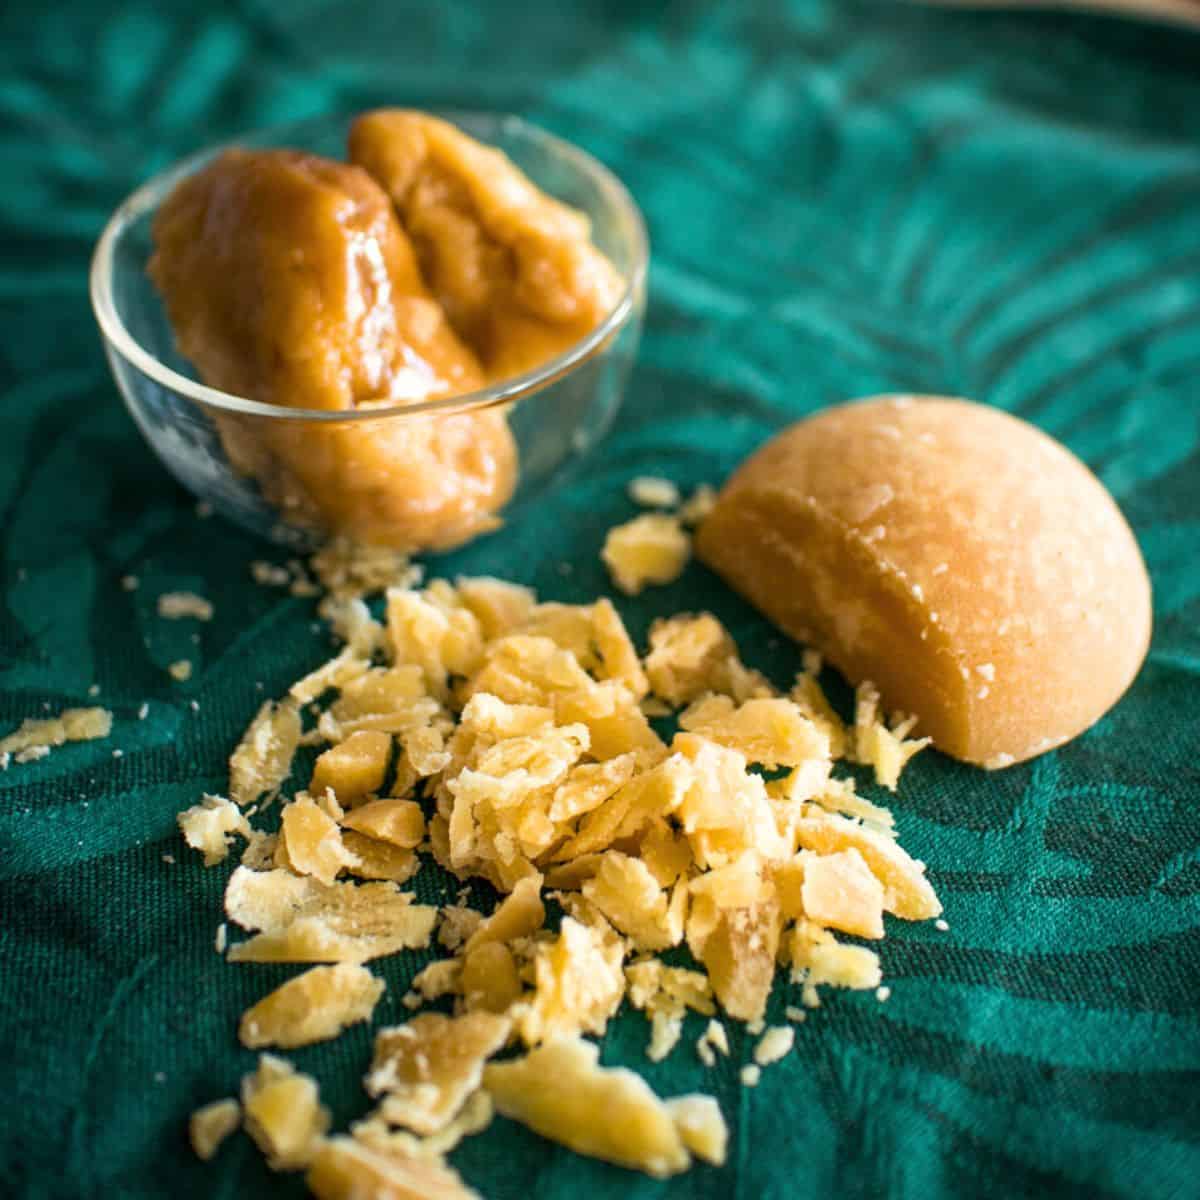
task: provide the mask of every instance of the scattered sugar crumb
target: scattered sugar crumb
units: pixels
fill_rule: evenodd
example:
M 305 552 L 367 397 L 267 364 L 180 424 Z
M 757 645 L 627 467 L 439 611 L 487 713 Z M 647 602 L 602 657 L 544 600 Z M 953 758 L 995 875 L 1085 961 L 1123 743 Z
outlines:
M 250 572 L 253 579 L 258 585 L 276 587 L 287 587 L 291 581 L 291 575 L 285 567 L 262 560 L 255 560 L 250 563 Z
M 765 1023 L 765 1019 L 761 1017 L 746 1024 L 746 1031 L 753 1036 L 761 1035 L 766 1027 Z
M 122 749 L 118 748 L 112 751 L 112 756 L 115 760 L 123 757 L 124 752 Z
M 948 931 L 950 927 L 947 921 L 943 918 L 938 918 L 935 922 L 935 928 L 942 932 Z
M 573 571 L 573 567 L 571 563 L 564 561 L 557 564 L 557 570 L 560 575 L 564 577 L 567 577 L 571 575 Z
M 88 688 L 87 692 L 88 696 L 93 698 L 99 695 L 101 689 L 99 685 L 94 683 Z
M 203 621 L 212 620 L 214 609 L 211 602 L 195 593 L 186 591 L 161 593 L 157 600 L 157 611 L 159 616 L 166 619 L 194 618 Z
M 227 946 L 227 926 L 225 922 L 221 922 L 217 928 L 214 941 L 214 948 L 218 954 L 224 954 Z
M 148 716 L 149 710 L 149 706 L 148 702 L 143 702 L 137 712 L 137 717 L 139 720 L 143 720 Z
M 193 667 L 191 662 L 187 660 L 177 660 L 169 665 L 167 670 L 171 677 L 177 681 L 182 682 L 189 680 L 192 674 Z
M 140 583 L 139 579 L 136 575 L 126 574 L 120 580 L 121 587 L 126 591 L 132 592 L 138 589 Z
M 761 1068 L 755 1064 L 748 1064 L 742 1068 L 740 1075 L 740 1080 L 743 1086 L 748 1087 L 756 1087 L 761 1079 Z
M 24 764 L 44 758 L 50 753 L 50 747 L 47 745 L 34 745 L 17 752 L 13 760 L 19 764 Z
M 671 481 L 665 478 L 650 476 L 639 476 L 629 481 L 628 494 L 635 503 L 648 508 L 672 508 L 678 506 L 681 498 L 678 487 Z
M 876 997 L 879 1002 L 885 1002 L 890 998 L 891 990 L 889 986 L 883 985 L 876 989 Z
M 797 1023 L 802 1023 L 807 1020 L 807 1013 L 801 1008 L 794 1006 L 787 1006 L 785 1009 L 785 1016 L 787 1020 Z
M 753 1052 L 755 1061 L 760 1067 L 769 1065 L 785 1057 L 793 1048 L 795 1036 L 794 1030 L 789 1026 L 773 1026 L 765 1032 Z
M 189 706 L 193 712 L 200 712 L 200 706 L 199 702 L 195 699 L 191 699 L 189 702 Z
M 717 495 L 715 490 L 710 484 L 700 484 L 680 509 L 679 516 L 683 523 L 688 526 L 696 526 L 703 522 L 715 507 Z
M 174 855 L 169 853 L 163 853 L 161 856 L 161 860 L 165 863 L 173 866 L 176 862 Z

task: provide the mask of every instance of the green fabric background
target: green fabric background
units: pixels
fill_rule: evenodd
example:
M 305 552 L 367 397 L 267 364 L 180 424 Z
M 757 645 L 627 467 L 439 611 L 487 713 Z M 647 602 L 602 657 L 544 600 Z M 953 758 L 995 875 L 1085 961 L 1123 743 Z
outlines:
M 775 428 L 834 400 L 886 390 L 966 393 L 1020 413 L 1067 442 L 1100 473 L 1132 521 L 1154 576 L 1157 624 L 1150 659 L 1128 697 L 1097 728 L 1059 752 L 991 777 L 927 753 L 907 773 L 896 806 L 905 845 L 929 863 L 951 930 L 893 923 L 882 951 L 892 999 L 837 994 L 798 1031 L 797 1050 L 748 1091 L 735 1082 L 751 1042 L 735 1032 L 732 1057 L 707 1072 L 686 1047 L 657 1067 L 645 1061 L 642 1018 L 617 1019 L 603 1042 L 603 1061 L 633 1063 L 660 1091 L 715 1090 L 732 1129 L 730 1163 L 659 1183 L 577 1158 L 500 1119 L 454 1159 L 487 1197 L 1200 1196 L 1200 395 L 1200 38 L 1177 30 L 1084 17 L 930 11 L 888 3 L 688 4 L 475 5 L 243 0 L 233 6 L 7 0 L 0 12 L 0 389 L 0 725 L 86 700 L 91 683 L 116 714 L 115 736 L 0 775 L 0 1195 L 23 1197 L 299 1196 L 298 1178 L 270 1176 L 243 1137 L 203 1166 L 185 1148 L 183 1122 L 193 1106 L 230 1092 L 253 1060 L 233 1037 L 239 1011 L 295 969 L 224 964 L 211 947 L 228 866 L 206 872 L 176 836 L 174 813 L 224 781 L 223 760 L 256 706 L 327 654 L 311 603 L 253 586 L 246 567 L 264 548 L 217 520 L 203 521 L 142 444 L 107 374 L 84 290 L 89 249 L 109 211 L 147 173 L 195 147 L 255 126 L 382 102 L 514 109 L 591 149 L 621 174 L 647 213 L 654 253 L 644 348 L 613 436 L 545 510 L 444 562 L 445 572 L 491 572 L 533 583 L 550 599 L 587 600 L 607 586 L 596 556 L 604 529 L 632 513 L 622 485 L 635 472 L 715 482 Z M 621 606 L 640 635 L 653 615 L 708 605 L 731 624 L 753 662 L 785 681 L 797 655 L 700 567 L 677 584 Z M 371 1035 L 364 1027 L 299 1053 L 343 1123 L 366 1107 L 359 1086 Z M 211 625 L 157 620 L 157 591 L 196 589 L 217 605 Z M 427 956 L 406 954 L 376 965 L 392 984 L 377 1021 L 399 1019 L 404 985 Z M 189 684 L 172 684 L 163 667 L 186 654 L 198 665 Z M 449 894 L 432 866 L 417 884 L 425 898 Z M 775 1019 L 796 997 L 781 983 L 771 1005 Z M 126 571 L 143 579 L 134 594 L 117 586 Z

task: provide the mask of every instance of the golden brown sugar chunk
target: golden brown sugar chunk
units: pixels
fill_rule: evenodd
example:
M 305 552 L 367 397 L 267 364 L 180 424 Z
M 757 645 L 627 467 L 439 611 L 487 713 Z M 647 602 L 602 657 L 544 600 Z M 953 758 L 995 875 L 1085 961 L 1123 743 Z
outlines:
M 528 1126 L 540 1135 L 580 1153 L 663 1178 L 687 1169 L 691 1159 L 672 1113 L 639 1076 L 624 1068 L 601 1068 L 597 1046 L 577 1038 L 564 1038 L 548 1042 L 520 1059 L 487 1065 L 483 1081 L 499 1112 Z
M 822 856 L 853 849 L 857 850 L 872 873 L 883 886 L 883 901 L 885 910 L 907 920 L 921 920 L 938 916 L 943 909 L 919 864 L 890 836 L 837 814 L 811 808 L 797 824 L 797 835 L 801 846 Z
M 206 1161 L 214 1157 L 223 1141 L 237 1129 L 241 1121 L 241 1110 L 238 1101 L 229 1097 L 206 1105 L 193 1112 L 189 1120 L 189 1137 L 193 1150 L 200 1159 Z
M 803 882 L 801 888 L 803 912 L 815 923 L 860 937 L 874 939 L 883 938 L 884 887 L 871 871 L 861 853 L 855 847 L 826 855 L 803 855 Z
M 531 935 L 541 928 L 545 919 L 545 908 L 541 896 L 542 877 L 534 873 L 517 882 L 511 892 L 469 937 L 465 945 L 465 952 L 469 954 L 489 943 L 507 943 Z
M 227 798 L 205 795 L 200 805 L 194 806 L 178 814 L 177 821 L 188 846 L 202 853 L 206 867 L 222 862 L 228 856 L 231 836 L 237 834 L 249 840 L 251 833 L 249 825 L 240 809 Z
M 311 1161 L 322 1141 L 330 1123 L 330 1112 L 320 1104 L 318 1085 L 312 1077 L 297 1072 L 286 1060 L 263 1054 L 256 1072 L 243 1076 L 241 1094 L 245 1129 L 267 1158 L 268 1166 L 277 1171 L 301 1169 Z
M 655 877 L 641 860 L 614 850 L 609 850 L 600 855 L 595 874 L 582 884 L 582 895 L 591 903 L 622 933 L 628 936 L 636 950 L 650 952 L 663 950 L 680 942 L 683 937 L 684 912 L 681 906 L 670 907 L 668 893 L 661 889 Z
M 384 1029 L 377 1034 L 372 1064 L 363 1082 L 370 1096 L 385 1096 L 380 1112 L 389 1123 L 404 1126 L 419 1134 L 433 1134 L 446 1125 L 481 1083 L 484 1063 L 506 1043 L 511 1027 L 510 1019 L 483 1010 L 452 1017 L 430 1012 L 412 1018 L 407 1024 Z
M 291 1048 L 334 1038 L 351 1024 L 369 1020 L 376 1004 L 385 990 L 385 983 L 361 966 L 350 964 L 314 967 L 280 986 L 245 1012 L 239 1024 L 239 1037 L 243 1045 L 253 1049 L 268 1046 Z
M 426 830 L 424 815 L 420 806 L 414 801 L 395 799 L 384 799 L 370 802 L 352 811 L 343 818 L 343 827 L 401 848 L 416 848 L 424 839 Z
M 500 942 L 488 942 L 464 952 L 460 977 L 458 982 L 467 1010 L 480 1009 L 495 1013 L 504 1013 L 521 997 L 523 990 L 515 957 L 508 946 Z
M 714 992 L 723 1008 L 729 1015 L 744 1021 L 757 1021 L 764 1015 L 774 977 L 776 955 L 783 922 L 777 904 L 765 901 L 751 907 L 720 910 L 712 931 L 697 937 L 690 922 L 688 933 L 689 946 L 706 968 Z
M 489 641 L 514 631 L 525 623 L 536 602 L 536 595 L 530 588 L 491 577 L 458 578 L 456 585 L 463 602 L 478 619 L 484 638 Z
M 252 803 L 264 794 L 274 794 L 290 773 L 292 762 L 301 734 L 299 711 L 293 703 L 267 701 L 262 705 L 230 759 L 230 798 L 242 807 Z
M 683 572 L 691 555 L 691 538 L 683 529 L 677 517 L 659 513 L 648 513 L 608 530 L 601 556 L 616 587 L 626 595 L 637 595 L 648 586 L 661 586 L 674 582 Z
M 995 769 L 1060 745 L 1095 722 L 1126 690 L 1145 657 L 1151 628 L 1150 581 L 1132 533 L 1106 489 L 1071 452 L 1032 426 L 988 406 L 940 397 L 885 397 L 831 408 L 784 431 L 749 459 L 731 478 L 697 537 L 698 555 L 794 638 L 812 643 L 854 682 L 873 679 L 889 709 L 914 714 L 935 745 L 954 756 Z
M 362 962 L 403 949 L 428 946 L 438 909 L 412 903 L 412 897 L 386 881 L 358 885 L 345 881 L 326 886 L 309 877 L 294 875 L 287 870 L 252 871 L 243 866 L 233 872 L 226 889 L 225 906 L 228 917 L 242 928 L 258 932 L 257 936 L 231 947 L 228 957 L 232 961 Z
M 156 216 L 150 274 L 162 295 L 181 351 L 211 386 L 269 404 L 336 411 L 402 404 L 472 391 L 484 382 L 477 359 L 459 340 L 424 285 L 415 255 L 387 197 L 361 169 L 290 150 L 229 150 L 177 185 Z M 455 544 L 494 524 L 493 513 L 511 494 L 515 473 L 515 446 L 502 413 L 493 411 L 351 424 L 307 424 L 227 414 L 217 424 L 234 468 L 256 477 L 268 499 L 320 530 L 405 549 Z
M 375 730 L 360 730 L 319 756 L 315 763 L 309 789 L 313 795 L 323 794 L 327 788 L 331 789 L 340 804 L 344 805 L 382 789 L 391 755 L 392 739 L 388 734 Z
M 366 168 L 391 197 L 433 293 L 460 336 L 477 352 L 491 378 L 498 381 L 534 368 L 567 349 L 603 321 L 621 296 L 622 281 L 610 262 L 592 245 L 587 217 L 541 192 L 501 151 L 479 143 L 449 123 L 423 113 L 394 109 L 363 114 L 352 126 L 349 143 L 350 161 Z
M 480 1200 L 479 1194 L 465 1184 L 455 1170 L 436 1159 L 405 1156 L 377 1150 L 353 1138 L 339 1136 L 324 1141 L 315 1154 L 305 1180 L 310 1191 L 320 1200 Z
M 283 809 L 275 862 L 299 874 L 310 875 L 325 885 L 331 885 L 342 870 L 356 864 L 353 855 L 344 845 L 336 821 L 309 798 L 297 798 Z

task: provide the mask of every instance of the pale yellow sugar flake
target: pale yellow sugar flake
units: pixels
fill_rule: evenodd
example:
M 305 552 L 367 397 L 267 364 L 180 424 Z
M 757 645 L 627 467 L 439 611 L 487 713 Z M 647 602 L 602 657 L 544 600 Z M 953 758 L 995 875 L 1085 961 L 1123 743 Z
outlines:
M 309 798 L 298 797 L 283 809 L 275 862 L 299 874 L 309 875 L 326 885 L 331 885 L 342 870 L 358 864 L 355 855 L 344 846 L 337 823 L 330 815 Z
M 318 613 L 328 624 L 335 637 L 342 641 L 354 657 L 367 660 L 384 645 L 384 629 L 372 616 L 366 603 L 360 597 L 343 597 L 325 596 L 318 606 Z
M 177 822 L 188 846 L 202 853 L 206 868 L 224 861 L 229 852 L 231 837 L 236 834 L 248 840 L 251 833 L 246 817 L 233 802 L 226 798 L 205 794 L 200 804 L 177 814 Z
M 160 593 L 157 599 L 157 612 L 161 618 L 173 620 L 187 618 L 192 618 L 207 622 L 211 620 L 214 614 L 214 607 L 210 601 L 194 592 L 186 591 Z
M 608 531 L 601 556 L 616 586 L 627 595 L 636 595 L 649 585 L 664 585 L 675 581 L 682 573 L 691 555 L 691 541 L 677 517 L 659 513 L 646 513 Z
M 301 722 L 296 704 L 288 702 L 277 703 L 267 700 L 260 708 L 230 759 L 230 797 L 242 808 L 265 794 L 273 794 L 289 775 L 301 732 Z
M 677 485 L 665 478 L 652 476 L 638 476 L 630 480 L 627 490 L 631 500 L 644 508 L 676 508 L 680 503 L 681 497 Z
M 372 1097 L 385 1097 L 379 1111 L 388 1123 L 403 1126 L 421 1135 L 434 1134 L 447 1125 L 482 1081 L 484 1063 L 504 1046 L 511 1028 L 510 1018 L 479 1010 L 454 1017 L 431 1012 L 411 1018 L 407 1024 L 380 1030 L 376 1037 L 373 1061 L 363 1083 Z
M 859 937 L 877 939 L 884 937 L 883 913 L 884 905 L 884 885 L 875 877 L 859 850 L 852 848 L 825 855 L 803 854 L 803 880 L 801 895 L 804 913 L 815 922 Z
M 738 705 L 728 696 L 714 695 L 694 703 L 679 716 L 680 727 L 725 747 L 737 750 L 751 763 L 757 763 L 769 769 L 784 767 L 796 768 L 812 762 L 820 763 L 826 774 L 830 753 L 828 736 L 803 714 L 792 701 L 780 698 L 755 698 Z
M 730 1050 L 726 1028 L 718 1021 L 714 1019 L 709 1022 L 704 1034 L 705 1040 L 716 1050 L 724 1056 L 728 1056 Z
M 796 1023 L 804 1023 L 807 1019 L 807 1014 L 803 1009 L 790 1005 L 785 1008 L 784 1013 L 786 1019 L 791 1022 Z
M 737 653 L 732 639 L 718 620 L 710 614 L 684 615 L 655 620 L 649 632 L 650 649 L 643 663 L 654 694 L 675 705 L 686 704 L 707 692 L 718 691 L 725 662 Z
M 690 527 L 699 525 L 710 515 L 716 504 L 717 498 L 716 490 L 710 484 L 699 484 L 682 506 L 679 513 L 680 518 L 685 525 Z
M 219 922 L 214 939 L 214 948 L 217 954 L 224 954 L 227 946 L 227 926 L 225 922 Z
M 747 1064 L 741 1069 L 740 1076 L 740 1081 L 743 1086 L 748 1087 L 756 1087 L 760 1081 L 761 1077 L 761 1068 L 756 1064 Z
M 430 693 L 440 699 L 447 695 L 449 676 L 470 676 L 479 666 L 484 643 L 480 621 L 470 609 L 462 605 L 450 585 L 445 584 L 450 596 L 441 595 L 431 587 L 422 593 L 409 590 L 388 589 L 386 606 L 386 629 L 394 663 L 400 665 L 412 663 L 421 667 Z
M 755 1063 L 762 1067 L 769 1065 L 785 1057 L 793 1048 L 795 1035 L 793 1029 L 788 1026 L 772 1026 L 766 1030 L 754 1049 L 753 1054 Z
M 22 765 L 37 761 L 48 756 L 50 752 L 50 747 L 46 745 L 35 745 L 26 748 L 16 753 L 13 759 L 16 763 Z
M 479 1194 L 465 1184 L 454 1169 L 435 1158 L 402 1155 L 378 1150 L 354 1138 L 338 1136 L 324 1141 L 316 1152 L 305 1180 L 307 1187 L 318 1200 L 480 1200 Z
M 687 935 L 689 947 L 706 969 L 716 997 L 729 1015 L 744 1021 L 753 1021 L 763 1017 L 772 986 L 782 925 L 782 916 L 776 901 L 767 900 L 747 908 L 719 910 L 715 920 L 707 920 L 696 904 L 689 919 Z
M 599 660 L 597 674 L 600 679 L 615 680 L 625 685 L 636 699 L 641 699 L 649 691 L 649 683 L 629 634 L 615 607 L 608 598 L 600 598 L 590 609 L 594 640 Z
M 486 1066 L 483 1082 L 500 1113 L 525 1125 L 545 1137 L 583 1154 L 663 1178 L 686 1170 L 691 1160 L 681 1133 L 669 1109 L 642 1078 L 625 1068 L 601 1068 L 597 1047 L 579 1038 L 563 1038 L 548 1042 L 522 1058 Z
M 750 850 L 741 854 L 734 860 L 721 867 L 715 868 L 695 877 L 690 881 L 689 890 L 693 896 L 707 896 L 717 909 L 746 908 L 769 896 L 770 892 L 761 857 L 756 851 Z
M 381 1153 L 402 1157 L 440 1161 L 465 1138 L 480 1133 L 490 1125 L 495 1115 L 495 1107 L 487 1093 L 481 1089 L 470 1095 L 456 1116 L 433 1134 L 421 1136 L 391 1126 L 379 1110 L 351 1126 L 352 1136 L 362 1144 Z
M 815 987 L 825 985 L 856 990 L 874 989 L 880 985 L 881 975 L 878 954 L 866 948 L 837 942 L 829 932 L 811 922 L 802 920 L 793 927 L 790 937 L 790 956 L 793 982 L 805 984 L 804 1002 L 810 1007 L 815 1007 Z
M 230 878 L 224 898 L 227 916 L 242 928 L 258 932 L 257 936 L 230 948 L 230 961 L 362 962 L 407 948 L 423 948 L 429 944 L 438 909 L 413 903 L 412 896 L 387 882 L 322 884 L 310 877 L 294 875 L 285 870 L 253 871 L 239 865 Z
M 907 739 L 906 735 L 915 723 L 914 718 L 901 718 L 890 728 L 883 722 L 879 707 L 880 698 L 878 690 L 872 682 L 864 681 L 856 689 L 856 710 L 853 734 L 854 761 L 873 767 L 877 782 L 893 791 L 896 789 L 901 772 L 911 758 L 930 743 L 930 738 Z
M 489 942 L 508 943 L 520 938 L 527 937 L 541 928 L 545 919 L 545 907 L 541 898 L 542 876 L 535 874 L 520 880 L 509 894 L 469 937 L 465 945 L 465 953 L 471 953 Z
M 709 1016 L 715 1012 L 711 989 L 707 978 L 703 973 L 683 968 L 666 966 L 659 959 L 648 959 L 625 967 L 629 999 L 634 1006 L 644 1011 L 651 1021 L 652 1029 L 647 1055 L 653 1061 L 660 1061 L 667 1056 L 677 1043 L 681 1034 L 684 1014 L 687 1008 Z
M 534 958 L 534 993 L 511 1010 L 518 1032 L 528 1046 L 558 1036 L 569 1036 L 581 1032 L 598 1034 L 603 1032 L 610 1017 L 616 1012 L 625 991 L 625 980 L 622 968 L 625 948 L 621 940 L 590 924 L 586 925 L 571 917 L 563 917 L 558 935 L 538 944 Z
M 237 1099 L 225 1098 L 203 1106 L 192 1113 L 189 1120 L 189 1139 L 196 1156 L 205 1161 L 212 1159 L 225 1139 L 237 1129 L 241 1121 L 241 1110 Z
M 296 1071 L 288 1061 L 265 1054 L 260 1057 L 257 1071 L 242 1078 L 241 1097 L 245 1129 L 267 1159 L 268 1165 L 275 1171 L 302 1169 L 311 1161 L 321 1144 L 330 1124 L 330 1112 L 320 1104 L 318 1085 L 312 1077 Z
M 189 680 L 193 672 L 193 664 L 188 660 L 187 659 L 176 660 L 169 664 L 167 668 L 168 674 L 175 680 L 179 682 L 185 682 Z
M 641 860 L 611 849 L 601 855 L 596 874 L 582 884 L 581 893 L 622 933 L 629 937 L 636 950 L 643 951 L 659 951 L 678 944 L 683 939 L 683 907 L 669 908 L 669 895 L 660 888 L 657 880 Z
M 496 1013 L 505 1013 L 522 997 L 523 989 L 516 958 L 508 945 L 498 942 L 488 942 L 464 954 L 458 984 L 467 1011 L 481 1009 Z
M 359 879 L 403 883 L 416 874 L 420 866 L 420 861 L 414 850 L 406 849 L 362 835 L 353 830 L 344 829 L 341 835 L 342 846 L 354 860 L 346 866 L 347 873 Z
M 557 822 L 573 820 L 597 808 L 632 778 L 637 768 L 637 756 L 630 751 L 602 762 L 576 764 L 556 787 L 549 811 L 550 819 Z
M 806 651 L 805 670 L 797 676 L 789 697 L 806 716 L 823 731 L 829 740 L 831 758 L 838 759 L 845 757 L 849 743 L 849 736 L 845 725 L 838 713 L 833 708 L 821 687 L 817 677 L 821 669 L 820 656 L 809 657 Z
M 431 1001 L 446 995 L 456 994 L 460 989 L 463 962 L 458 959 L 453 958 L 434 961 L 428 964 L 414 976 L 411 982 L 412 988 L 423 1001 Z
M 340 689 L 367 672 L 371 662 L 349 646 L 347 646 L 337 655 L 291 685 L 288 696 L 300 706 L 315 700 L 330 689 Z
M 284 567 L 264 560 L 252 560 L 249 565 L 250 574 L 254 582 L 261 586 L 280 587 L 287 587 L 291 580 L 290 572 Z
M 823 856 L 852 848 L 858 850 L 871 872 L 883 884 L 885 910 L 907 920 L 921 920 L 940 915 L 942 907 L 921 868 L 893 838 L 842 816 L 811 807 L 797 824 L 796 830 L 800 845 Z
M 873 803 L 858 795 L 853 778 L 829 778 L 811 794 L 811 800 L 826 810 L 859 820 L 870 827 L 891 837 L 896 837 L 895 819 L 891 811 Z
M 45 718 L 26 718 L 16 730 L 0 739 L 0 753 L 18 755 L 25 750 L 57 747 L 69 741 L 84 741 L 108 737 L 112 726 L 112 712 L 100 707 L 66 709 L 56 716 Z
M 675 1123 L 685 1147 L 698 1158 L 717 1166 L 723 1165 L 726 1159 L 728 1140 L 728 1129 L 716 1098 L 701 1094 L 688 1094 L 665 1100 L 665 1107 Z
M 385 988 L 385 983 L 365 968 L 354 964 L 338 964 L 331 966 L 317 966 L 288 981 L 270 993 L 243 1014 L 239 1027 L 239 1039 L 248 1048 L 271 1046 L 291 1048 L 331 1039 L 351 1024 L 368 1021 Z

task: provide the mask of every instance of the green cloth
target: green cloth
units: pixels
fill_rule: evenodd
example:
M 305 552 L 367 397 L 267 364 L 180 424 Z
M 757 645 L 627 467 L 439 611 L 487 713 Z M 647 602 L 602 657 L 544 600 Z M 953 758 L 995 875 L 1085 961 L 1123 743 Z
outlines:
M 91 684 L 116 715 L 113 735 L 0 773 L 0 1194 L 6 1197 L 297 1197 L 299 1177 L 271 1175 L 241 1135 L 205 1166 L 190 1155 L 183 1129 L 193 1107 L 232 1092 L 255 1058 L 235 1042 L 238 1013 L 297 968 L 226 964 L 212 949 L 228 865 L 206 871 L 175 832 L 175 812 L 225 784 L 224 760 L 255 708 L 329 653 L 312 604 L 252 584 L 247 563 L 271 551 L 216 519 L 203 520 L 143 444 L 109 379 L 85 293 L 88 252 L 110 210 L 146 174 L 200 145 L 260 125 L 385 102 L 516 110 L 598 154 L 624 178 L 648 215 L 654 257 L 645 341 L 618 425 L 605 445 L 544 508 L 435 568 L 525 580 L 553 600 L 587 600 L 608 588 L 597 554 L 606 527 L 633 514 L 623 486 L 634 473 L 716 482 L 775 429 L 827 403 L 885 390 L 962 393 L 1014 410 L 1062 439 L 1096 469 L 1132 521 L 1155 579 L 1156 629 L 1150 658 L 1128 697 L 1090 733 L 1041 760 L 989 776 L 926 752 L 905 775 L 895 806 L 904 844 L 929 864 L 950 928 L 892 922 L 881 953 L 892 997 L 831 993 L 755 1090 L 737 1083 L 754 1041 L 734 1027 L 729 1058 L 706 1070 L 691 1049 L 703 1023 L 692 1016 L 677 1054 L 650 1065 L 641 1015 L 622 1015 L 603 1038 L 603 1062 L 632 1064 L 662 1093 L 715 1091 L 731 1128 L 729 1164 L 658 1182 L 577 1157 L 502 1119 L 454 1155 L 465 1177 L 488 1197 L 1200 1196 L 1200 454 L 1200 38 L 1179 29 L 1031 12 L 982 14 L 852 2 L 744 5 L 532 4 L 459 6 L 247 0 L 233 6 L 7 0 L 0 15 L 0 197 L 3 435 L 0 439 L 0 726 L 88 700 Z M 749 660 L 786 682 L 799 656 L 701 567 L 621 608 L 640 638 L 652 616 L 709 606 L 732 626 Z M 318 1077 L 340 1127 L 367 1108 L 360 1086 L 372 1034 L 365 1026 L 289 1057 Z M 404 1019 L 400 995 L 428 954 L 403 954 L 374 965 L 390 984 L 374 1024 Z M 157 593 L 193 589 L 215 602 L 212 623 L 158 619 Z M 450 896 L 448 881 L 429 865 L 416 883 L 422 898 Z M 185 656 L 197 664 L 189 683 L 172 683 L 164 667 Z M 780 980 L 769 1013 L 776 1022 L 797 994 Z

